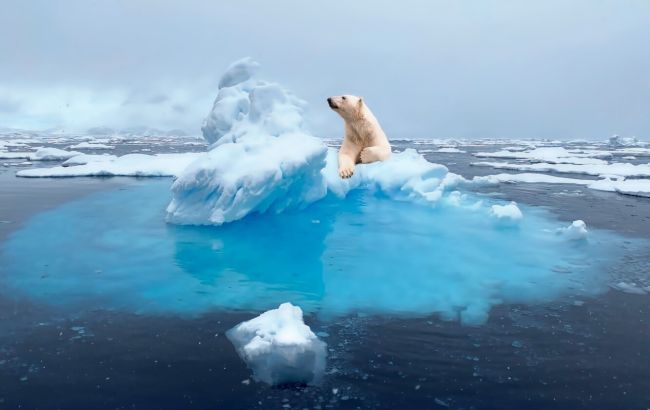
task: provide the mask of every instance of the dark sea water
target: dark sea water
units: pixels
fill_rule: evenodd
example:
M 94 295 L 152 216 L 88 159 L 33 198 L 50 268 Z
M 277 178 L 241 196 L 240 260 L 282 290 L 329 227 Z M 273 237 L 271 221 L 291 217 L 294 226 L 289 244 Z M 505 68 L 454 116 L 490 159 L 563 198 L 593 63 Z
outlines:
M 609 290 L 605 287 L 598 292 L 564 296 L 532 303 L 495 303 L 484 324 L 468 324 L 436 314 L 396 314 L 368 309 L 329 316 L 318 315 L 318 309 L 307 310 L 306 323 L 329 345 L 326 375 L 320 386 L 290 386 L 272 387 L 256 382 L 223 333 L 238 323 L 261 313 L 256 307 L 233 309 L 227 303 L 180 314 L 173 309 L 152 311 L 120 308 L 113 299 L 84 298 L 93 292 L 74 287 L 80 303 L 68 304 L 69 292 L 45 296 L 16 287 L 0 289 L 0 409 L 40 409 L 141 408 L 150 409 L 213 408 L 342 408 L 565 409 L 645 409 L 650 407 L 650 297 Z M 650 236 L 650 199 L 618 195 L 575 186 L 536 184 L 504 184 L 480 189 L 476 194 L 500 200 L 514 200 L 524 206 L 542 209 L 563 224 L 581 218 L 593 229 L 614 234 L 599 252 L 623 255 L 606 272 L 613 282 L 650 279 L 650 249 L 642 243 Z M 13 177 L 14 167 L 5 167 L 0 174 L 0 223 L 0 249 L 5 249 L 0 270 L 1 283 L 19 284 L 21 271 L 5 250 L 23 232 L 48 215 L 76 202 L 109 192 L 127 192 L 166 183 L 164 179 L 95 178 L 26 180 Z M 494 173 L 491 169 L 472 167 L 470 154 L 426 153 L 429 160 L 447 165 L 450 170 L 466 177 Z M 76 231 L 63 227 L 59 233 L 44 232 L 41 239 L 63 243 L 74 269 L 77 253 L 84 252 L 84 242 L 77 245 L 68 240 Z M 74 226 L 92 227 L 93 208 L 85 211 L 91 220 Z M 43 242 L 43 249 L 58 249 Z M 400 142 L 398 148 L 411 146 Z

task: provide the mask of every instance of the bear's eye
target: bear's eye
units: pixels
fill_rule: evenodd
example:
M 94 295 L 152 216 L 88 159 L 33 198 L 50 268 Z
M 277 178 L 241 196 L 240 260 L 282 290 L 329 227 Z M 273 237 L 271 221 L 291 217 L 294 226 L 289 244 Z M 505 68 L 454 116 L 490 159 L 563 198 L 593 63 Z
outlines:
M 344 96 L 341 98 L 344 100 L 346 100 L 346 97 Z

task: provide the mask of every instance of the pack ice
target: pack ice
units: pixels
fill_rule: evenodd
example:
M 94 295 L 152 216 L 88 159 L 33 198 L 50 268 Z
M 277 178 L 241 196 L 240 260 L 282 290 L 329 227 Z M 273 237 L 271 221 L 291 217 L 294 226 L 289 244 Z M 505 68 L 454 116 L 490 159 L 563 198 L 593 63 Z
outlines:
M 323 375 L 326 357 L 326 344 L 320 340 L 303 321 L 303 314 L 300 308 L 289 303 L 283 303 L 276 309 L 270 310 L 251 320 L 241 323 L 227 332 L 227 336 L 236 348 L 238 354 L 252 370 L 256 379 L 273 385 L 292 383 L 316 383 Z
M 327 147 L 322 139 L 314 137 L 306 129 L 303 119 L 304 102 L 279 85 L 254 79 L 260 65 L 248 57 L 232 64 L 221 79 L 218 93 L 211 111 L 205 120 L 202 129 L 204 137 L 212 148 L 190 165 L 172 185 L 173 198 L 167 209 L 167 221 L 179 224 L 210 224 L 217 225 L 240 219 L 251 213 L 280 212 L 286 209 L 303 207 L 326 196 L 328 192 L 343 197 L 352 189 L 363 187 L 376 189 L 395 199 L 434 202 L 440 199 L 445 191 L 468 181 L 448 171 L 446 167 L 428 162 L 413 149 L 394 155 L 389 161 L 358 166 L 354 176 L 348 180 L 343 180 L 338 176 L 336 151 Z

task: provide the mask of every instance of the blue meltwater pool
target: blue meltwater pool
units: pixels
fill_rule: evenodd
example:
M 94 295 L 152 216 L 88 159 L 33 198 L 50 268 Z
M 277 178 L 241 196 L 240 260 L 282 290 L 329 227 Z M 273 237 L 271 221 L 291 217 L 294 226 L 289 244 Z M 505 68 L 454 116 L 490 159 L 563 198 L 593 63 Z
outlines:
M 330 196 L 303 209 L 276 214 L 251 215 L 245 219 L 221 226 L 180 226 L 165 223 L 165 207 L 169 201 L 169 180 L 157 180 L 94 194 L 37 215 L 16 232 L 2 245 L 0 260 L 5 272 L 0 281 L 8 294 L 63 308 L 124 310 L 132 312 L 192 315 L 219 309 L 267 310 L 287 301 L 326 318 L 350 313 L 404 315 L 434 314 L 468 324 L 484 323 L 492 306 L 503 303 L 535 303 L 597 294 L 607 287 L 608 270 L 630 244 L 625 239 L 610 232 L 591 230 L 587 240 L 570 240 L 556 231 L 567 225 L 543 210 L 522 206 L 524 217 L 518 224 L 505 224 L 488 214 L 489 207 L 472 208 L 478 197 L 466 196 L 460 205 L 442 202 L 432 207 L 393 200 L 368 190 L 354 190 L 344 199 Z

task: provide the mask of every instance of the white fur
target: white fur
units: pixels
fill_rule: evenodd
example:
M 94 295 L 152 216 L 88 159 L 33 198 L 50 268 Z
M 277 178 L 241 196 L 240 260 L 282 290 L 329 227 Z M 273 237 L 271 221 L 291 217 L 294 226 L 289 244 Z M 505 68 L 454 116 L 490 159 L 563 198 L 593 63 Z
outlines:
M 391 149 L 389 142 L 379 123 L 362 98 L 350 95 L 329 97 L 328 102 L 331 108 L 341 116 L 345 123 L 345 134 L 342 145 L 339 151 L 339 175 L 343 178 L 349 178 L 353 175 L 356 163 L 369 163 L 377 161 L 384 161 L 390 157 Z

